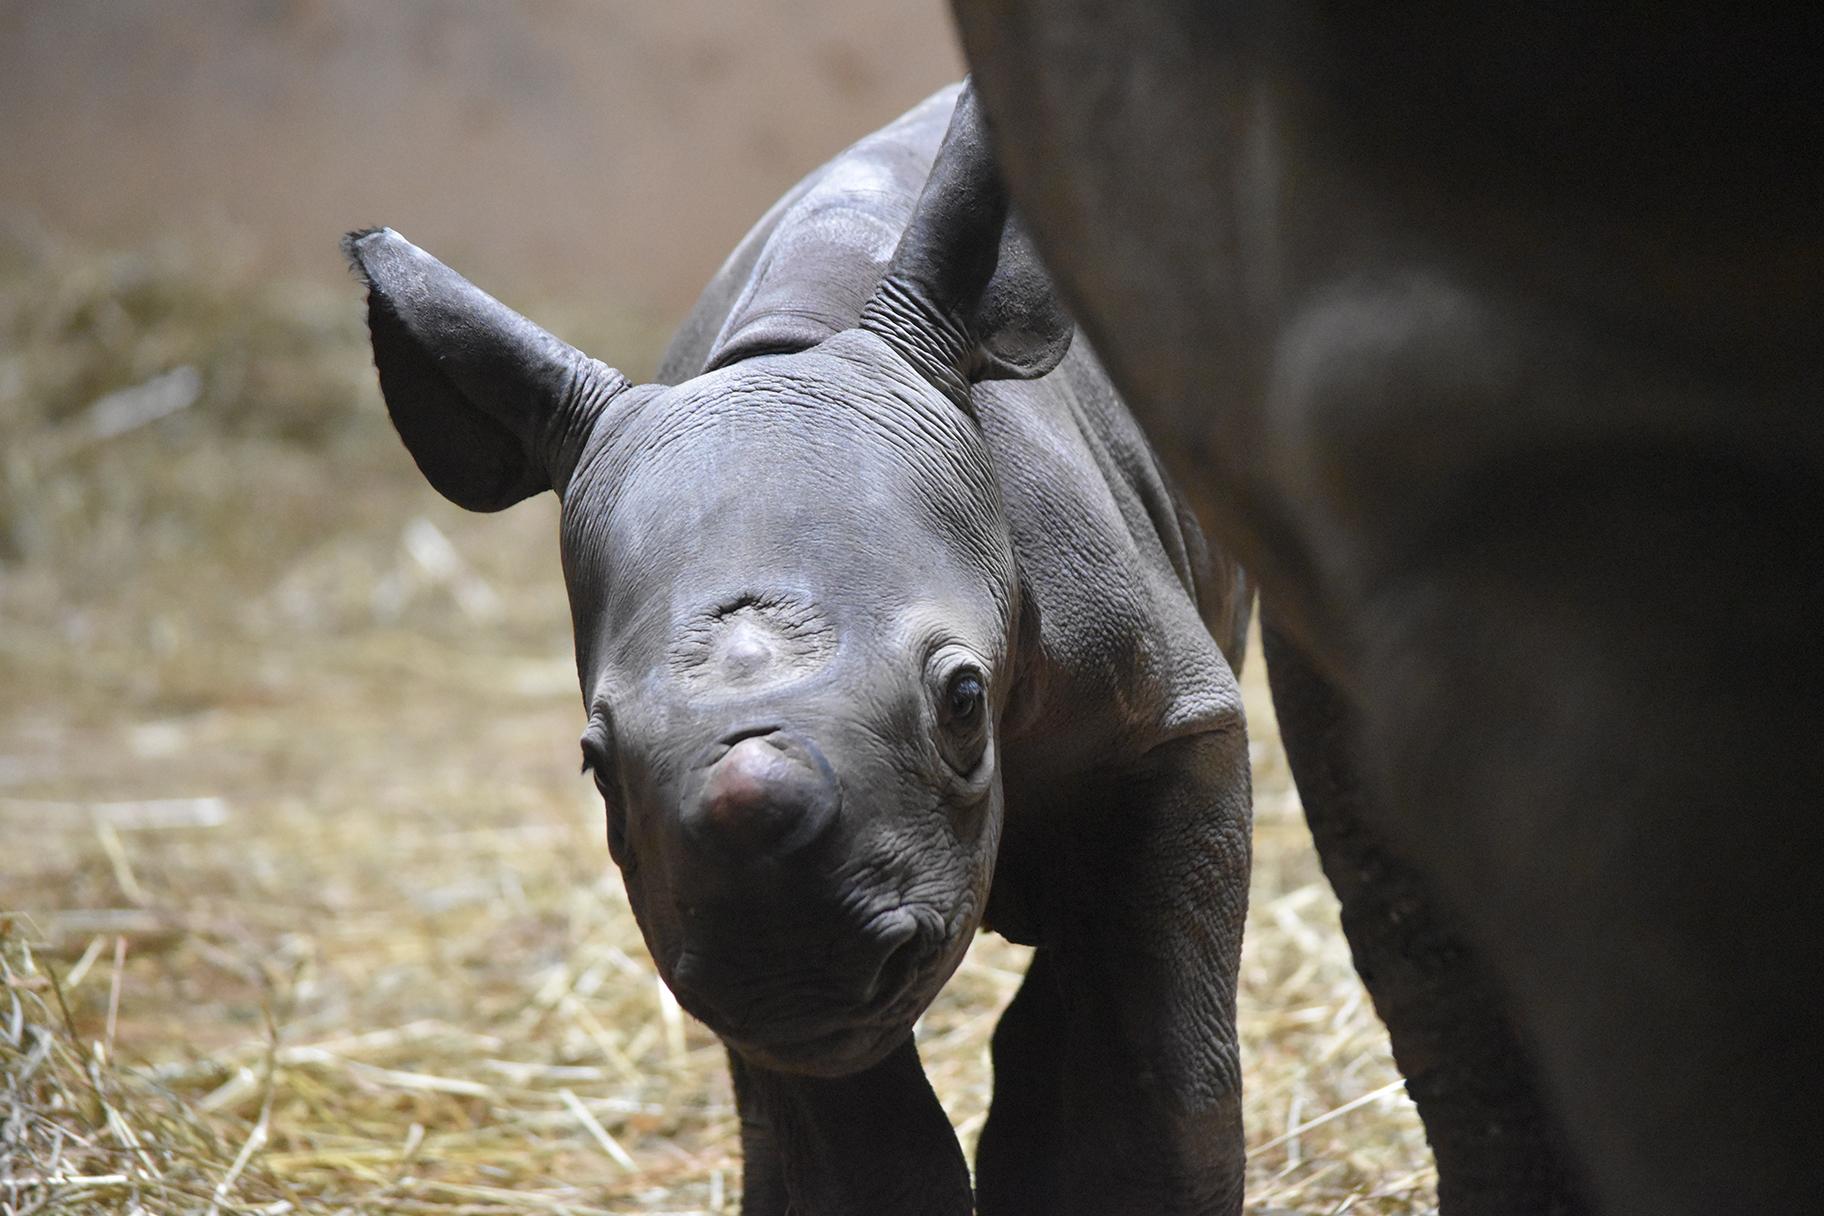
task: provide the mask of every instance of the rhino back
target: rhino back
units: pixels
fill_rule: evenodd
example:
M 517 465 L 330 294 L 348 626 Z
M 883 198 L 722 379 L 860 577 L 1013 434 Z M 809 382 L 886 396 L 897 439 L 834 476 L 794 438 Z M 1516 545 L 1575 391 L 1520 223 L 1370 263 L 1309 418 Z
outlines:
M 671 385 L 755 354 L 802 350 L 854 325 L 881 278 L 908 221 L 949 122 L 960 85 L 944 87 L 885 128 L 868 135 L 804 178 L 763 216 L 720 268 L 671 342 L 661 362 L 659 380 Z

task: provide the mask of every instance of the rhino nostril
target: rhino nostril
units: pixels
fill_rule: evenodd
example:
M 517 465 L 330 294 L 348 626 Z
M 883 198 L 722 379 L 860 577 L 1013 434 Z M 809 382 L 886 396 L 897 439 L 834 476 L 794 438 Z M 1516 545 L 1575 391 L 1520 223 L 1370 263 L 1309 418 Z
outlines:
M 903 990 L 914 972 L 922 954 L 916 918 L 904 910 L 893 915 L 888 928 L 876 938 L 877 961 L 874 969 L 863 989 L 862 1002 L 866 1004 L 891 1002 Z

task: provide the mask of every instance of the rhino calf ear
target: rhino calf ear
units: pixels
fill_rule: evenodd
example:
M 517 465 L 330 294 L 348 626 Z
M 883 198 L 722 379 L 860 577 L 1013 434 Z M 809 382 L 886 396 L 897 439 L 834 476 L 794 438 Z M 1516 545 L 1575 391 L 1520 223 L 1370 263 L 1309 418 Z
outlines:
M 595 418 L 629 382 L 617 372 L 583 354 L 499 302 L 389 228 L 350 233 L 342 248 L 368 289 L 368 319 L 376 367 L 389 414 L 406 447 L 431 485 L 457 504 L 474 511 L 496 511 L 549 488 L 562 493 Z
M 941 332 L 942 346 L 957 347 L 955 370 L 967 379 L 1034 378 L 1055 369 L 1069 348 L 1075 328 L 1017 215 L 1013 213 L 994 156 L 986 120 L 971 83 L 965 82 L 934 164 L 875 300 L 909 294 L 925 321 Z M 894 328 L 920 322 L 902 309 L 881 306 L 867 323 L 892 341 Z M 930 350 L 929 340 L 917 344 Z
M 1075 328 L 1017 213 L 1009 211 L 1002 230 L 995 270 L 968 323 L 977 336 L 979 360 L 975 379 L 1032 379 L 1050 372 L 1062 361 L 1072 342 Z

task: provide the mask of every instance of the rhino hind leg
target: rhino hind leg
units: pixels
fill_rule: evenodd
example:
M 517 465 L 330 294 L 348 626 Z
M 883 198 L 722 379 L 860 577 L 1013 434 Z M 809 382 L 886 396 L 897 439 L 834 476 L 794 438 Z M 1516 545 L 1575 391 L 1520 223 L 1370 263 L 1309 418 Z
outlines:
M 1440 1210 L 1447 1216 L 1577 1216 L 1594 1210 L 1557 1122 L 1543 1104 L 1535 1071 L 1484 965 L 1437 901 L 1420 873 L 1389 852 L 1369 826 L 1353 751 L 1354 726 L 1349 704 L 1267 618 L 1262 624 L 1268 676 L 1285 746 L 1325 873 L 1341 901 L 1343 927 L 1359 972 L 1390 1034 L 1394 1055 L 1421 1115 L 1439 1170 Z

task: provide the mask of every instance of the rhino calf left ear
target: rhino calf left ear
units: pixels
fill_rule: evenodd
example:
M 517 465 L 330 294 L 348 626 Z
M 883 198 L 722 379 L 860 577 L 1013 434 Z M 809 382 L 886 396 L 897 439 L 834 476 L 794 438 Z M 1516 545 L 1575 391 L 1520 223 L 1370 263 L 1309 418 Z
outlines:
M 343 240 L 343 251 L 368 288 L 369 324 L 376 367 L 389 414 L 408 450 L 433 487 L 460 506 L 477 511 L 496 511 L 549 488 L 562 494 L 595 419 L 629 383 L 621 374 L 570 346 L 501 303 L 389 228 L 351 233 Z
M 963 379 L 1036 378 L 1055 368 L 1068 350 L 1075 328 L 1017 215 L 1012 210 L 994 155 L 986 120 L 971 84 L 965 82 L 931 171 L 888 270 L 862 323 L 891 341 L 910 339 L 924 358 L 942 349 Z M 907 335 L 906 328 L 927 325 L 927 332 Z

